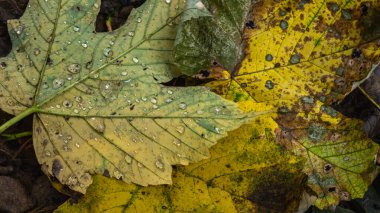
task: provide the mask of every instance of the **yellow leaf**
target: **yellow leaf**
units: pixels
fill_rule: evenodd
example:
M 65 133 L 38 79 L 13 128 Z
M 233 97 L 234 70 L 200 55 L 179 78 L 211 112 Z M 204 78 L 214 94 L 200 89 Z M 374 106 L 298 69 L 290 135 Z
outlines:
M 255 124 L 246 125 L 230 133 L 228 137 L 219 141 L 211 150 L 211 158 L 189 166 L 177 168 L 173 174 L 173 186 L 156 186 L 140 187 L 133 185 L 128 185 L 113 179 L 108 179 L 101 176 L 95 176 L 94 184 L 90 186 L 86 195 L 76 204 L 71 204 L 67 202 L 60 207 L 56 212 L 90 212 L 94 211 L 123 212 L 233 212 L 261 212 L 265 211 L 292 212 L 297 208 L 304 185 L 299 183 L 305 182 L 305 175 L 301 172 L 304 160 L 285 153 L 274 141 L 274 136 L 269 129 L 265 128 L 261 120 L 257 120 Z
M 368 139 L 362 130 L 362 122 L 354 119 L 346 118 L 328 105 L 340 101 L 351 90 L 354 83 L 364 78 L 379 61 L 380 57 L 379 42 L 380 35 L 375 31 L 380 28 L 375 15 L 380 11 L 380 3 L 376 1 L 282 1 L 268 0 L 255 4 L 253 11 L 254 22 L 258 25 L 253 29 L 246 29 L 247 46 L 245 58 L 240 69 L 235 72 L 233 80 L 212 82 L 209 85 L 213 90 L 229 99 L 239 103 L 240 108 L 247 112 L 272 111 L 276 112 L 264 118 L 266 125 L 273 130 L 277 141 L 297 155 L 306 158 L 306 163 L 303 170 L 308 176 L 308 186 L 318 198 L 314 204 L 321 208 L 336 204 L 340 201 L 363 197 L 365 191 L 377 173 L 377 169 L 372 161 L 378 146 Z M 364 6 L 369 10 L 363 11 Z

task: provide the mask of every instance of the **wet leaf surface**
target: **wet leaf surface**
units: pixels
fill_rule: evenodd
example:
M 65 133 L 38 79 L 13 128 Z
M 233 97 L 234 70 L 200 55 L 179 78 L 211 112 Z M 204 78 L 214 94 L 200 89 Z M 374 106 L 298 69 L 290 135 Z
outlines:
M 53 176 L 74 190 L 84 192 L 92 182 L 91 173 L 103 174 L 143 185 L 171 184 L 171 165 L 182 164 L 200 160 L 208 157 L 208 147 L 213 145 L 229 131 L 236 128 L 244 122 L 246 118 L 236 107 L 234 103 L 226 101 L 203 87 L 182 88 L 166 87 L 160 84 L 170 80 L 174 76 L 171 71 L 173 42 L 176 34 L 176 28 L 184 9 L 183 1 L 170 1 L 150 0 L 137 9 L 132 11 L 126 24 L 111 33 L 95 33 L 94 23 L 100 6 L 100 1 L 76 1 L 31 1 L 21 19 L 10 21 L 8 25 L 13 45 L 11 53 L 6 57 L 0 59 L 1 98 L 0 105 L 3 110 L 16 115 L 27 110 L 35 110 L 33 142 L 38 159 L 46 173 Z
M 102 211 L 125 212 L 264 212 L 268 211 L 275 212 L 291 212 L 298 207 L 298 203 L 304 186 L 302 182 L 306 184 L 306 176 L 301 172 L 304 162 L 301 158 L 290 155 L 280 148 L 274 141 L 275 137 L 264 125 L 265 121 L 259 119 L 255 124 L 245 125 L 230 133 L 228 137 L 220 140 L 210 151 L 211 158 L 185 167 L 177 167 L 173 176 L 173 186 L 155 186 L 141 187 L 134 185 L 125 185 L 119 181 L 98 176 L 94 177 L 94 184 L 90 186 L 87 195 L 76 204 L 71 204 L 67 202 L 59 208 L 56 212 L 66 212 L 79 211 L 83 212 Z
M 255 27 L 254 21 L 246 21 L 252 2 L 251 0 L 233 0 L 225 1 L 209 0 L 199 1 L 197 6 L 208 11 L 203 14 L 199 17 L 183 19 L 187 20 L 181 23 L 177 37 L 174 56 L 177 64 L 182 73 L 192 76 L 201 70 L 209 68 L 211 66 L 221 66 L 227 69 L 233 70 L 241 59 L 243 47 L 242 44 L 244 26 Z
M 363 197 L 365 191 L 377 173 L 377 169 L 373 162 L 378 146 L 371 141 L 363 131 L 361 121 L 345 117 L 329 105 L 340 101 L 351 91 L 354 83 L 366 77 L 379 61 L 380 52 L 378 47 L 379 41 L 377 12 L 380 6 L 377 1 L 263 1 L 253 5 L 253 20 L 256 24 L 255 28 L 247 28 L 245 33 L 247 40 L 246 56 L 239 70 L 232 72 L 233 80 L 219 81 L 208 84 L 213 90 L 238 103 L 244 111 L 275 111 L 267 119 L 272 121 L 271 128 L 276 136 L 276 141 L 298 156 L 303 156 L 306 160 L 303 170 L 309 177 L 307 182 L 312 194 L 318 198 L 314 204 L 321 209 L 343 201 Z

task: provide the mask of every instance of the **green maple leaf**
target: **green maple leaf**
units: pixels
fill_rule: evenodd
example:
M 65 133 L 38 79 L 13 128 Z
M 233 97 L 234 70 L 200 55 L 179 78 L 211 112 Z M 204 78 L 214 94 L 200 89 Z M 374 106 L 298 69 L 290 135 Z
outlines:
M 100 0 L 41 1 L 31 0 L 23 16 L 18 20 L 9 21 L 9 26 L 13 49 L 7 57 L 0 59 L 0 108 L 17 116 L 2 126 L 1 131 L 27 115 L 34 113 L 33 141 L 38 160 L 47 174 L 54 176 L 73 190 L 84 192 L 92 181 L 91 174 L 104 174 L 142 185 L 171 184 L 171 165 L 182 164 L 200 160 L 208 157 L 208 147 L 213 145 L 230 130 L 237 128 L 246 120 L 246 115 L 241 114 L 234 104 L 221 98 L 204 87 L 176 88 L 167 87 L 160 84 L 171 80 L 173 76 L 171 65 L 174 41 L 178 23 L 184 11 L 184 0 L 147 0 L 140 8 L 133 10 L 126 24 L 119 29 L 108 33 L 95 33 L 94 23 L 100 6 Z M 197 14 L 195 7 L 185 10 Z

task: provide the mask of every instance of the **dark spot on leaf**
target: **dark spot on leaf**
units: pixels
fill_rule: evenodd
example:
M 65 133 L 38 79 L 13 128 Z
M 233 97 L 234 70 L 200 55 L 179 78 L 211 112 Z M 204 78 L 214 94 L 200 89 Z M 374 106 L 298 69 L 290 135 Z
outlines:
M 368 3 L 362 3 L 362 5 L 360 7 L 360 12 L 361 16 L 365 16 L 368 15 L 369 7 L 367 4 Z
M 206 70 L 201 70 L 199 73 L 203 76 L 201 77 L 205 77 L 205 78 L 209 77 L 210 73 L 210 71 Z
M 336 192 L 336 187 L 329 187 L 328 191 L 331 192 Z
M 327 173 L 331 171 L 332 167 L 332 165 L 330 164 L 326 164 L 324 167 L 324 171 Z
M 351 55 L 353 59 L 355 58 L 359 58 L 361 56 L 362 52 L 360 49 L 353 49 L 352 55 Z
M 60 172 L 62 171 L 63 167 L 60 161 L 61 160 L 56 159 L 53 161 L 52 170 L 52 174 L 56 177 L 58 177 Z
M 0 68 L 5 69 L 7 66 L 8 65 L 4 62 L 1 62 L 0 64 Z
M 50 66 L 53 65 L 53 62 L 51 58 L 50 57 L 49 55 L 47 58 L 46 64 Z
M 105 169 L 103 173 L 103 176 L 107 177 L 111 177 L 110 176 L 109 170 Z
M 134 110 L 135 105 L 132 105 L 130 108 L 130 110 Z
M 239 85 L 243 88 L 246 88 L 247 87 L 247 83 L 242 83 Z
M 275 66 L 275 68 L 278 68 L 282 65 L 280 63 L 276 63 Z
M 252 29 L 256 27 L 256 25 L 254 21 L 251 20 L 246 23 L 246 27 Z

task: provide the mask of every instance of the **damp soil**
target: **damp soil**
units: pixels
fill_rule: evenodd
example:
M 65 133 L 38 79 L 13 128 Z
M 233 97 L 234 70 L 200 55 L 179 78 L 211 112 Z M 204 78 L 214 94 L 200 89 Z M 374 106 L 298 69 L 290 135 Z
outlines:
M 31 135 L 13 140 L 7 140 L 3 137 L 0 137 L 0 212 L 51 212 L 64 202 L 69 199 L 74 202 L 77 197 L 76 194 L 65 193 L 58 192 L 51 184 L 51 180 L 41 170 L 34 153 Z M 380 111 L 359 89 L 355 89 L 341 104 L 335 104 L 333 107 L 347 116 L 365 120 L 364 130 L 375 142 L 380 143 Z M 96 22 L 96 32 L 104 32 L 116 29 L 125 23 L 132 9 L 141 5 L 146 0 L 102 0 L 101 9 Z M 6 56 L 10 51 L 12 47 L 6 24 L 7 20 L 19 18 L 23 13 L 29 0 L 0 0 L 0 57 Z M 380 176 L 378 176 L 370 187 L 364 199 L 359 199 L 348 202 L 341 203 L 338 208 L 347 210 L 346 212 L 380 212 Z M 373 99 L 380 103 L 380 68 L 364 83 L 363 87 Z M 6 134 L 13 134 L 23 132 L 30 132 L 32 129 L 32 117 L 28 117 L 7 130 Z M 167 83 L 167 85 L 178 86 L 188 85 L 189 78 L 177 78 L 172 81 Z M 13 117 L 0 110 L 0 125 Z M 306 212 L 319 212 L 315 208 L 311 208 Z M 190 84 L 200 84 L 191 79 Z

